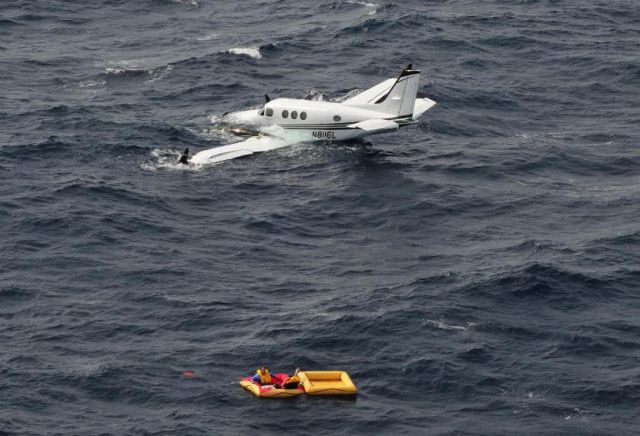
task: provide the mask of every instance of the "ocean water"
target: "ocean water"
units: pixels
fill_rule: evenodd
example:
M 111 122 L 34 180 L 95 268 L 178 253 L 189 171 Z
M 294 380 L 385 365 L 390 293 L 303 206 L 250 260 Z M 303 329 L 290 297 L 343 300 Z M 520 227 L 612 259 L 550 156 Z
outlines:
M 631 0 L 270 1 L 156 0 L 11 0 L 0 2 L 0 434 L 118 435 L 123 434 L 241 434 L 636 435 L 640 427 L 640 104 L 640 8 Z M 302 144 L 196 169 L 180 169 L 173 163 L 185 147 L 198 151 L 240 140 L 224 130 L 223 113 L 261 106 L 264 96 L 340 99 L 395 75 L 409 62 L 422 70 L 420 94 L 439 102 L 416 126 L 346 144 Z M 260 364 L 289 373 L 295 368 L 348 370 L 360 390 L 356 400 L 304 397 L 288 400 L 256 400 L 236 383 Z

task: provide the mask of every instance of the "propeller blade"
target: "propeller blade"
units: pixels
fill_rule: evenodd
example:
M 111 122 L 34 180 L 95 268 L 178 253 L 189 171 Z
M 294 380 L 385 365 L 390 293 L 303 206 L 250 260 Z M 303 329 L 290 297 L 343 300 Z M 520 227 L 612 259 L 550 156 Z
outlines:
M 180 164 L 188 165 L 188 162 L 189 148 L 186 148 L 180 158 L 179 161 Z

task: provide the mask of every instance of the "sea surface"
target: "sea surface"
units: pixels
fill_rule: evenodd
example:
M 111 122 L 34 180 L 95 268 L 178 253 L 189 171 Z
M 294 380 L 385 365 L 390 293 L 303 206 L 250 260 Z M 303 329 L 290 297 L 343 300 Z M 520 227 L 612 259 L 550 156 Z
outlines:
M 431 0 L 427 1 L 227 0 L 5 0 L 0 3 L 0 435 L 244 435 L 248 434 L 523 435 L 633 435 L 640 431 L 640 10 L 637 0 Z M 416 125 L 356 142 L 303 144 L 198 168 L 182 168 L 174 162 L 185 147 L 198 151 L 242 140 L 227 131 L 223 113 L 261 107 L 264 96 L 340 100 L 397 74 L 409 62 L 422 71 L 419 95 L 439 102 Z M 256 399 L 236 383 L 262 363 L 279 373 L 302 368 L 348 370 L 360 391 L 356 399 L 314 397 L 277 400 Z

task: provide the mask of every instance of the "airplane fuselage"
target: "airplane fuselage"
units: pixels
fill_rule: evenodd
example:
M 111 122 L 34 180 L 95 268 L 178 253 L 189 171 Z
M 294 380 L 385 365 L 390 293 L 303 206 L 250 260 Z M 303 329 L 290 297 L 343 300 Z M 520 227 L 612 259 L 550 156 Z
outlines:
M 286 130 L 295 132 L 301 140 L 310 141 L 318 140 L 325 141 L 339 141 L 357 138 L 365 135 L 369 132 L 347 126 L 371 119 L 386 119 L 394 121 L 400 126 L 412 124 L 411 114 L 399 117 L 385 116 L 378 112 L 368 109 L 349 106 L 340 103 L 297 99 L 279 98 L 269 102 L 262 108 L 236 113 L 236 117 L 245 122 L 263 125 L 276 125 Z

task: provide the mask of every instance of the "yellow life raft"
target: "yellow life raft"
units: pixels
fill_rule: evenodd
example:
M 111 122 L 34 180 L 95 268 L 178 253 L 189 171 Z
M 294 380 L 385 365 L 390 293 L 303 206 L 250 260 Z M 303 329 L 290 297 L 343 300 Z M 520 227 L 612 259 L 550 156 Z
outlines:
M 356 395 L 357 389 L 347 372 L 341 371 L 299 371 L 297 375 L 300 377 L 302 385 L 306 393 L 310 395 Z
M 301 385 L 293 389 L 286 389 L 278 387 L 274 384 L 268 385 L 257 384 L 253 382 L 251 377 L 245 377 L 239 382 L 242 387 L 258 397 L 271 398 L 285 398 L 299 395 L 304 393 L 304 389 Z M 288 379 L 287 374 L 281 373 L 279 374 L 272 374 L 271 376 L 273 383 L 280 385 Z

